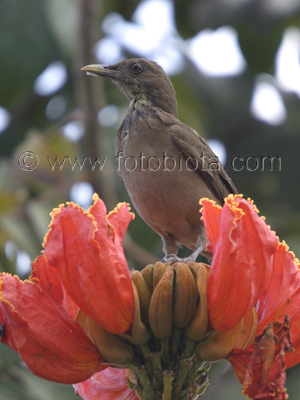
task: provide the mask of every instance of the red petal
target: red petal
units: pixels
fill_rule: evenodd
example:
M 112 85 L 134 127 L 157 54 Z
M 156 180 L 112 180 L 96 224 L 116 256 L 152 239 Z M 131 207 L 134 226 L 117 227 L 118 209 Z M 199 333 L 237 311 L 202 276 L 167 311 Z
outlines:
M 79 309 L 78 305 L 72 299 L 62 284 L 59 277 L 57 270 L 49 264 L 48 260 L 46 259 L 45 255 L 41 255 L 32 263 L 33 271 L 30 280 L 37 282 L 42 289 L 50 290 L 57 302 L 63 306 L 66 309 L 73 319 L 75 319 Z
M 212 243 L 213 255 L 212 266 L 208 284 L 208 306 L 210 322 L 215 329 L 222 330 L 231 330 L 256 303 L 267 282 L 271 269 L 272 255 L 278 247 L 278 239 L 266 224 L 264 220 L 257 215 L 257 211 L 251 202 L 243 199 L 239 196 L 229 195 L 225 200 L 221 215 L 218 242 L 215 235 Z M 215 229 L 210 221 L 214 219 L 207 214 L 215 211 L 219 215 L 219 209 L 207 208 L 208 202 L 203 203 L 204 210 L 203 215 L 206 229 L 210 230 Z
M 259 321 L 258 332 L 281 314 L 288 314 L 291 325 L 291 333 L 292 341 L 295 351 L 291 353 L 286 353 L 286 364 L 288 369 L 300 362 L 300 310 L 299 306 L 300 302 L 300 279 L 299 266 L 298 262 L 295 258 L 293 253 L 288 252 L 288 248 L 285 243 L 280 243 L 279 247 L 273 256 L 273 266 L 271 276 L 265 289 L 258 302 L 257 310 Z
M 10 346 L 10 341 L 13 337 L 13 349 L 17 351 L 30 370 L 35 374 L 45 379 L 66 383 L 72 383 L 88 379 L 100 366 L 103 359 L 95 347 L 87 337 L 82 329 L 56 301 L 50 290 L 42 289 L 35 283 L 28 281 L 21 281 L 16 277 L 2 273 L 0 283 L 0 305 L 4 322 L 4 333 L 3 342 Z
M 115 247 L 117 251 L 121 253 L 120 255 L 124 256 L 122 245 L 122 242 L 130 222 L 134 218 L 134 214 L 129 211 L 130 209 L 128 203 L 119 203 L 113 211 L 109 212 L 106 217 L 106 208 L 104 202 L 95 194 L 93 194 L 94 204 L 90 207 L 89 212 L 94 217 L 97 224 L 97 230 L 95 234 L 95 237 L 100 246 L 107 246 L 107 242 L 108 243 L 112 242 L 118 245 Z M 109 237 L 107 224 L 109 224 L 112 230 L 113 236 L 112 238 Z M 107 240 L 110 238 L 110 241 Z
M 47 291 L 51 292 L 56 301 L 61 304 L 63 299 L 63 292 L 61 283 L 56 269 L 51 266 L 44 255 L 40 255 L 36 260 L 32 262 L 32 274 L 30 280 L 37 282 L 39 286 Z
M 290 368 L 296 365 L 300 362 L 300 338 L 299 338 L 296 340 L 293 339 L 293 335 L 292 337 L 292 343 L 295 351 L 290 353 L 287 353 L 285 358 L 286 360 L 286 368 Z M 293 333 L 293 326 L 291 330 L 291 336 Z
M 18 350 L 13 337 L 8 331 L 6 324 L 7 321 L 6 314 L 3 309 L 1 304 L 2 300 L 1 291 L 0 293 L 0 333 L 1 331 L 0 338 L 0 342 L 4 343 L 17 353 L 18 351 Z M 0 275 L 0 280 L 1 278 L 1 273 Z M 1 284 L 1 279 L 0 282 Z
M 271 323 L 264 331 L 257 343 L 253 354 L 252 354 L 248 368 L 246 372 L 243 387 L 243 394 L 247 394 L 253 400 L 263 399 L 268 400 L 285 400 L 288 398 L 285 387 L 284 389 L 286 379 L 285 366 L 285 353 L 290 347 L 289 341 L 285 337 L 282 340 L 278 349 L 278 340 L 274 335 L 273 326 Z
M 79 310 L 80 310 L 79 306 L 76 304 L 64 287 L 63 286 L 64 298 L 62 304 L 63 308 L 69 313 L 71 317 L 75 320 Z
M 110 212 L 107 216 L 107 220 L 113 230 L 115 241 L 119 243 L 119 245 L 121 245 L 129 224 L 132 219 L 134 218 L 134 214 L 129 211 L 130 209 L 128 204 L 126 203 L 119 203 L 115 208 L 114 210 Z
M 292 295 L 290 303 L 285 307 L 282 313 L 288 315 L 290 321 L 291 327 L 291 340 L 295 351 L 291 353 L 286 353 L 286 365 L 288 369 L 300 362 L 300 306 L 299 308 L 300 300 L 300 275 L 298 272 L 295 284 L 299 287 L 296 292 Z
M 208 250 L 213 253 L 215 252 L 216 246 L 218 242 L 220 234 L 220 227 L 222 211 L 222 208 L 213 201 L 206 198 L 200 199 L 200 204 L 204 207 L 199 211 L 201 211 L 203 218 L 205 222 L 206 232 L 209 242 L 208 246 Z
M 96 321 L 105 329 L 113 333 L 121 333 L 127 331 L 131 326 L 134 306 L 132 285 L 126 260 L 120 243 L 115 243 L 108 233 L 105 213 L 106 209 L 102 201 L 95 197 L 95 204 L 91 208 L 89 214 L 72 203 L 68 204 L 67 208 L 62 208 L 54 211 L 50 230 L 46 236 L 45 253 L 48 260 L 57 270 L 65 288 L 78 306 L 88 315 Z
M 295 261 L 294 253 L 288 252 L 288 248 L 285 243 L 280 243 L 278 248 L 273 256 L 272 270 L 267 284 L 261 296 L 257 307 L 258 321 L 259 321 L 258 330 L 259 331 L 269 324 L 270 322 L 274 321 L 280 312 L 287 313 L 287 308 L 285 307 L 288 303 L 288 301 L 292 301 L 294 305 L 289 306 L 289 309 L 295 308 L 299 309 L 299 294 L 297 300 L 293 299 L 295 291 L 299 290 L 300 280 L 297 276 L 299 271 Z
M 285 385 L 286 378 L 285 367 L 284 352 L 277 354 L 273 363 L 272 369 L 269 375 L 268 379 L 268 383 L 264 384 L 260 382 L 256 385 L 255 380 L 253 383 L 252 378 L 254 381 L 259 373 L 259 363 L 257 360 L 257 364 L 254 364 L 251 373 L 246 375 L 246 381 L 244 385 L 243 394 L 247 394 L 251 399 L 256 400 L 260 399 L 269 400 L 285 400 L 289 397 L 286 392 Z M 251 377 L 253 373 L 255 377 Z
M 240 382 L 243 383 L 245 376 L 246 371 L 248 367 L 250 361 L 250 357 L 251 357 L 254 351 L 255 347 L 256 346 L 252 345 L 244 349 L 237 349 L 233 350 L 227 358 L 228 361 L 230 362 L 235 373 Z
M 127 382 L 127 374 L 126 370 L 122 369 L 115 369 L 109 367 L 104 371 L 94 374 L 89 380 L 74 385 L 75 390 L 77 395 L 81 396 L 83 400 L 139 400 L 134 391 L 129 388 Z

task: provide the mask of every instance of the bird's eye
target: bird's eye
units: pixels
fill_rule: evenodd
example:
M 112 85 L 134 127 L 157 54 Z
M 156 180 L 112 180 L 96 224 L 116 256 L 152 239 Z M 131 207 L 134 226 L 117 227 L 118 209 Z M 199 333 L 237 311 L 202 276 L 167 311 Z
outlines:
M 135 63 L 131 65 L 131 70 L 136 73 L 141 71 L 142 67 L 141 64 L 137 63 Z

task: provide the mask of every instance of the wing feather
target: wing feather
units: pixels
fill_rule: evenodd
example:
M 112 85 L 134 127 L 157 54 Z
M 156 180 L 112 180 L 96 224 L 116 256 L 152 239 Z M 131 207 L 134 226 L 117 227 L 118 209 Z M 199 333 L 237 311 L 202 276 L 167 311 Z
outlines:
M 225 170 L 219 159 L 206 142 L 196 131 L 179 121 L 179 123 L 174 124 L 169 128 L 169 132 L 174 142 L 180 150 L 201 174 L 203 178 L 215 196 L 219 199 L 222 204 L 224 203 L 224 198 L 230 193 L 238 193 L 235 186 Z

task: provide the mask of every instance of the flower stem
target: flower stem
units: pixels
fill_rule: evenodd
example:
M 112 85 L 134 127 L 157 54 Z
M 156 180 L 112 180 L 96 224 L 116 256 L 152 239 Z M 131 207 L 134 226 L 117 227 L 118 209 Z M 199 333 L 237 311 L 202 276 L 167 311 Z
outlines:
M 129 372 L 129 385 L 136 393 L 140 400 L 192 400 L 196 399 L 198 395 L 204 392 L 208 384 L 207 372 L 210 365 L 200 360 L 195 351 L 195 343 L 187 338 L 182 330 L 176 328 L 170 338 L 159 341 L 153 336 L 148 343 L 139 347 L 139 351 L 136 351 L 137 356 L 128 367 L 131 372 Z
M 163 376 L 163 380 L 164 388 L 162 398 L 162 400 L 172 400 L 172 382 L 174 378 L 173 376 L 173 372 L 171 371 L 164 371 Z

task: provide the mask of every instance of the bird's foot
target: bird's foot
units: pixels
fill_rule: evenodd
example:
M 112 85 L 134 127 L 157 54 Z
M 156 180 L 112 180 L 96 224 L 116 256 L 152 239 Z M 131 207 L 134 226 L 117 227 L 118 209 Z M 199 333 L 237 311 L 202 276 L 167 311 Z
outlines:
M 181 261 L 186 263 L 189 262 L 195 262 L 200 253 L 202 253 L 203 249 L 204 248 L 200 245 L 190 256 L 182 259 L 184 261 Z
M 166 255 L 165 256 L 161 261 L 161 262 L 166 263 L 170 263 L 172 264 L 176 262 L 181 262 L 185 263 L 190 262 L 195 262 L 196 260 L 199 255 L 203 250 L 202 246 L 199 246 L 189 257 L 181 258 L 174 254 L 170 254 Z
M 182 262 L 186 264 L 188 262 L 195 262 L 200 253 L 202 253 L 204 247 L 200 246 L 188 257 L 181 258 L 176 256 L 176 254 L 166 254 L 162 260 L 160 262 L 173 264 L 176 262 Z
M 163 263 L 168 263 L 172 264 L 176 262 L 182 262 L 183 259 L 178 257 L 176 254 L 168 254 L 166 255 L 165 255 L 161 261 Z

